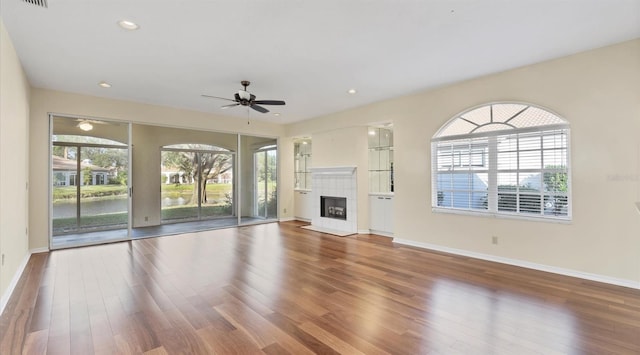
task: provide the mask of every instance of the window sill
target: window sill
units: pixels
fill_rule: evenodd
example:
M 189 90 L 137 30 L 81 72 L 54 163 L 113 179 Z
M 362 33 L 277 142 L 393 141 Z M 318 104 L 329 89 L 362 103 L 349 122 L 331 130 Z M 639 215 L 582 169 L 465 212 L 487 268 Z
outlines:
M 432 212 L 437 213 L 453 214 L 470 216 L 490 218 L 506 219 L 539 222 L 555 223 L 560 224 L 572 224 L 572 220 L 570 217 L 564 218 L 542 217 L 530 216 L 511 214 L 502 214 L 489 212 L 473 211 L 454 209 L 442 208 L 436 207 L 432 207 Z

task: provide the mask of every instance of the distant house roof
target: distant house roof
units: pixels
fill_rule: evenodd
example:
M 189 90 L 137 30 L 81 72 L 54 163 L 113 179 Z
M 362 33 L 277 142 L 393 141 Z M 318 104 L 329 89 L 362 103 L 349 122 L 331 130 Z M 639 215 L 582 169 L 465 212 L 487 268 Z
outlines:
M 63 158 L 58 156 L 52 156 L 52 167 L 54 171 L 75 171 L 77 167 L 77 163 L 76 160 L 72 160 Z M 94 164 L 81 163 L 81 169 L 89 168 L 93 171 L 97 171 L 108 172 L 110 169 L 92 165 Z

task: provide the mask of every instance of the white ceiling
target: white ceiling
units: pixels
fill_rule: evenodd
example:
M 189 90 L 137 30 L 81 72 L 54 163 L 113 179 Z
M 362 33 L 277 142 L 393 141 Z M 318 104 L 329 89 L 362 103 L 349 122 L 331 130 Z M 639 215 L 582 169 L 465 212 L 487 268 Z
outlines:
M 280 117 L 251 111 L 251 118 L 280 123 L 295 122 L 418 91 L 640 37 L 640 0 L 348 0 L 189 0 L 48 0 L 49 8 L 42 8 L 17 0 L 0 0 L 0 13 L 32 86 L 44 88 L 242 117 L 247 115 L 246 108 L 237 107 L 223 111 L 219 108 L 226 101 L 202 98 L 201 93 L 231 98 L 240 87 L 239 80 L 252 80 L 249 90 L 260 99 L 283 99 L 287 106 L 268 106 L 272 111 L 281 113 Z M 134 21 L 142 28 L 128 33 L 116 24 L 123 19 Z M 110 89 L 100 88 L 97 83 L 104 80 L 112 84 Z M 359 90 L 355 96 L 346 93 L 351 87 Z

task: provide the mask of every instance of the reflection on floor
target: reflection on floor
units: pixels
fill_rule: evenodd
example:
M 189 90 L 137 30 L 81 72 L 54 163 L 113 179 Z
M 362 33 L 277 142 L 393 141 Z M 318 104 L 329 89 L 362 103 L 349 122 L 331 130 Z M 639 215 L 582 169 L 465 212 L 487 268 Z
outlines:
M 234 217 L 232 218 L 223 218 L 167 224 L 156 226 L 133 228 L 131 238 L 136 239 L 179 234 L 231 227 L 238 225 L 238 219 Z M 82 246 L 114 242 L 128 239 L 127 233 L 127 229 L 112 230 L 60 235 L 53 237 L 52 249 L 57 249 Z M 249 217 L 242 217 L 240 225 L 248 225 L 276 221 Z

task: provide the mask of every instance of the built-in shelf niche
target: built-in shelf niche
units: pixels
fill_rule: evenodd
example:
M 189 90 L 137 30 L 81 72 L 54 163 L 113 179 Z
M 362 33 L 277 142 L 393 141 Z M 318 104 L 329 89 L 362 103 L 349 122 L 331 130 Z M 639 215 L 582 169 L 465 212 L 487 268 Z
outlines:
M 310 138 L 305 138 L 294 141 L 294 189 L 307 190 L 311 189 L 311 158 L 312 146 Z
M 394 192 L 393 161 L 394 159 L 393 136 L 392 126 L 388 125 L 384 127 L 369 127 L 368 132 L 369 136 L 368 143 L 369 167 L 369 191 L 372 193 L 390 193 Z

